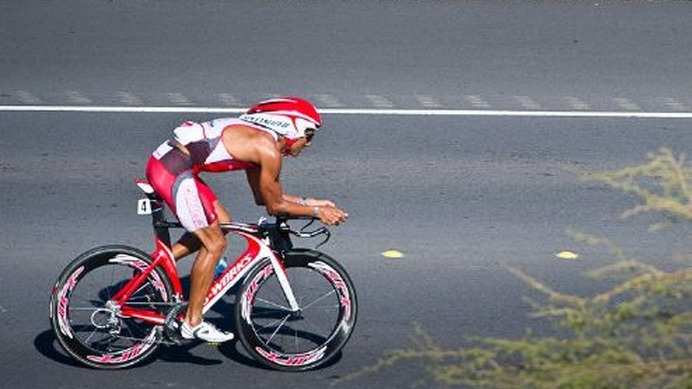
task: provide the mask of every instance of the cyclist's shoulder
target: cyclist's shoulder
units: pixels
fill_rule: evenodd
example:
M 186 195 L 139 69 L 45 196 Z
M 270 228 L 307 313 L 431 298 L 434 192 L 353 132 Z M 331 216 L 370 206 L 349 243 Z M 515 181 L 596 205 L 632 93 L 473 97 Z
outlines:
M 282 157 L 279 149 L 278 149 L 276 141 L 271 135 L 263 131 L 259 131 L 252 126 L 242 123 L 228 126 L 224 129 L 223 137 L 223 141 L 230 154 L 241 160 L 252 162 L 260 166 L 270 160 L 278 160 Z

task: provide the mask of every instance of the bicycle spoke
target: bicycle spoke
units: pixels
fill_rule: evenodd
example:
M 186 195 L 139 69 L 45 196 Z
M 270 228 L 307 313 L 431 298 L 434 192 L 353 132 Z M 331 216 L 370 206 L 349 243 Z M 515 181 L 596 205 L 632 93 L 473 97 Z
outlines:
M 272 340 L 276 335 L 281 328 L 283 328 L 284 325 L 290 316 L 291 315 L 286 315 L 288 316 L 284 317 L 280 324 L 278 325 L 276 329 L 269 338 L 266 342 L 270 344 Z
M 312 302 L 301 308 L 304 310 L 305 310 L 311 307 L 318 302 L 323 300 L 328 297 L 335 294 L 337 292 L 334 290 L 331 291 L 318 298 Z
M 287 312 L 291 312 L 292 311 L 290 308 L 290 307 L 285 306 L 278 303 L 261 298 L 256 298 L 256 300 L 267 304 L 280 309 Z

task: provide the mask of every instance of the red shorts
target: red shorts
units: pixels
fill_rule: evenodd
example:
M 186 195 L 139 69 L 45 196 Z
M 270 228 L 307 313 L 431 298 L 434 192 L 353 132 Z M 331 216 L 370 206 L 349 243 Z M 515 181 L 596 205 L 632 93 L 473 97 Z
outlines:
M 160 157 L 152 155 L 147 164 L 146 175 L 149 182 L 157 193 L 167 204 L 186 230 L 192 232 L 210 225 L 219 220 L 214 208 L 214 202 L 217 201 L 217 197 L 208 185 L 201 180 L 193 168 L 189 156 L 176 148 L 173 148 Z

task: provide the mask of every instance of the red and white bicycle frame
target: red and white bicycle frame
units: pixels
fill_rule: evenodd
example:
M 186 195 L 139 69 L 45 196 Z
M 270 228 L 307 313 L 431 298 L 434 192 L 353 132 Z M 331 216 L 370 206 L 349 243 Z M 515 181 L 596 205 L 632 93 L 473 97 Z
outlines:
M 228 290 L 238 283 L 248 271 L 265 259 L 269 259 L 289 305 L 293 312 L 297 312 L 299 307 L 286 275 L 285 269 L 280 259 L 264 240 L 269 238 L 262 238 L 258 236 L 259 230 L 257 226 L 241 223 L 226 223 L 220 225 L 224 232 L 235 234 L 244 238 L 248 244 L 245 251 L 217 277 L 213 280 L 206 297 L 203 308 L 203 313 L 207 312 Z M 170 302 L 176 303 L 184 301 L 182 285 L 180 281 L 175 259 L 170 248 L 170 239 L 167 228 L 174 227 L 180 227 L 179 223 L 159 222 L 154 214 L 154 226 L 157 231 L 156 249 L 151 255 L 153 263 L 149 265 L 144 264 L 139 266 L 134 265 L 142 271 L 125 284 L 123 288 L 112 297 L 109 304 L 119 312 L 119 316 L 127 318 L 134 318 L 157 325 L 164 325 L 167 316 L 152 309 L 143 309 L 125 304 L 131 296 L 144 282 L 157 267 L 161 267 L 170 279 L 174 294 Z M 147 183 L 138 181 L 137 185 L 151 198 L 139 200 L 138 209 L 139 214 L 163 213 L 162 206 L 150 197 L 154 192 L 153 188 Z M 154 281 L 158 276 L 154 273 Z

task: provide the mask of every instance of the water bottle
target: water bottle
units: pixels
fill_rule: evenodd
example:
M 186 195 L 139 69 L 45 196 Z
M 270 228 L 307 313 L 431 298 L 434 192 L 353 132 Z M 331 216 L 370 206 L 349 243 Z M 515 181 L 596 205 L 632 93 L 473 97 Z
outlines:
M 215 278 L 216 278 L 228 267 L 228 263 L 226 257 L 222 257 L 219 261 L 215 269 L 214 279 Z

